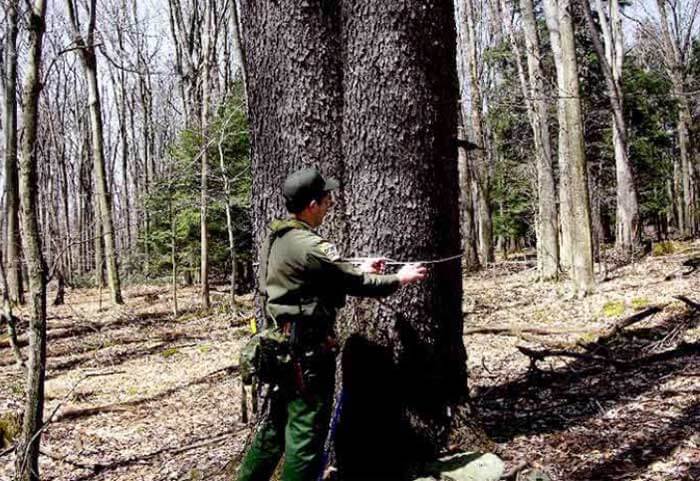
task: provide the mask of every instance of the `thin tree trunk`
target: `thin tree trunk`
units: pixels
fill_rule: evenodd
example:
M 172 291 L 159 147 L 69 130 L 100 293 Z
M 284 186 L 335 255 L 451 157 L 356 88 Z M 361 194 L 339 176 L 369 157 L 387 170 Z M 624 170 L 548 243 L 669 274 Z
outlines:
M 460 182 L 460 210 L 461 220 L 460 222 L 463 242 L 462 242 L 464 254 L 463 260 L 465 269 L 471 272 L 479 270 L 480 266 L 476 240 L 477 234 L 474 222 L 474 214 L 472 194 L 472 176 L 471 167 L 467 159 L 467 154 L 464 148 L 460 148 L 458 152 L 458 166 Z
M 487 264 L 494 261 L 492 215 L 490 201 L 490 176 L 485 148 L 484 124 L 482 108 L 482 97 L 478 71 L 475 22 L 475 12 L 473 0 L 465 0 L 464 18 L 467 28 L 467 63 L 469 71 L 469 78 L 471 105 L 470 117 L 471 121 L 471 129 L 475 144 L 481 147 L 470 152 L 469 156 L 472 160 L 474 179 L 476 183 L 478 200 L 477 218 L 479 226 L 478 233 L 479 237 L 479 251 L 482 263 Z
M 689 22 L 681 22 L 679 18 L 679 12 L 682 2 L 676 2 L 670 3 L 666 0 L 656 0 L 660 16 L 660 25 L 662 37 L 663 59 L 667 66 L 667 70 L 673 86 L 673 93 L 678 102 L 678 113 L 677 126 L 680 155 L 679 169 L 677 170 L 678 226 L 681 236 L 686 237 L 695 233 L 695 202 L 693 188 L 694 181 L 693 177 L 694 173 L 690 158 L 691 152 L 689 130 L 692 120 L 686 95 L 685 80 L 685 63 L 690 42 L 683 42 L 679 37 L 683 35 L 682 27 L 689 28 L 685 36 L 689 37 L 692 31 L 694 18 Z M 675 37 L 669 26 L 669 20 L 673 21 Z M 669 18 L 669 8 L 671 8 L 672 19 Z
M 221 137 L 218 142 L 219 164 L 224 185 L 225 205 L 230 261 L 231 261 L 230 282 L 230 303 L 231 309 L 235 309 L 236 270 L 236 249 L 231 208 L 231 194 L 232 196 L 230 181 L 226 171 L 223 148 L 223 144 L 226 126 L 223 127 Z
M 95 216 L 94 233 L 94 253 L 95 275 L 95 286 L 100 289 L 104 289 L 105 283 L 104 269 L 105 261 L 104 252 L 103 248 L 104 244 L 103 240 L 104 238 L 103 231 L 99 216 Z M 99 211 L 99 206 L 95 206 L 95 211 Z
M 458 149 L 458 166 L 460 178 L 460 210 L 464 256 L 464 266 L 469 271 L 475 271 L 480 269 L 478 250 L 478 231 L 475 221 L 475 200 L 473 194 L 474 173 L 466 147 Z M 467 100 L 469 89 L 469 72 L 467 60 L 468 42 L 468 36 L 463 12 L 464 8 L 463 0 L 454 0 L 457 42 L 456 59 L 460 93 L 459 106 L 459 139 L 467 140 L 466 131 L 466 121 L 470 116 Z
M 84 40 L 80 31 L 73 0 L 66 0 L 72 25 L 74 42 L 80 47 L 80 58 L 83 66 L 88 87 L 88 99 L 92 140 L 92 153 L 93 157 L 95 181 L 99 205 L 100 222 L 104 239 L 104 254 L 112 304 L 123 304 L 117 261 L 114 226 L 113 222 L 110 195 L 107 184 L 104 150 L 104 142 L 102 112 L 97 74 L 97 60 L 95 54 L 94 38 L 96 15 L 96 0 L 90 0 L 88 35 Z
M 171 275 L 172 279 L 172 292 L 173 314 L 174 318 L 177 318 L 178 314 L 177 285 L 177 257 L 176 250 L 177 240 L 176 221 L 173 213 L 172 198 L 172 192 L 168 204 L 171 235 L 171 257 L 172 271 Z
M 0 314 L 0 319 L 4 318 L 7 325 L 7 333 L 9 341 L 18 369 L 26 375 L 26 365 L 19 346 L 15 318 L 9 296 L 6 272 L 4 268 L 4 260 L 0 250 L 0 276 L 2 279 L 2 303 L 2 314 Z
M 568 165 L 569 159 L 569 146 L 565 114 L 565 94 L 563 88 L 564 81 L 562 63 L 562 55 L 558 16 L 559 5 L 557 0 L 543 0 L 546 22 L 549 33 L 551 47 L 554 59 L 556 74 L 556 87 L 555 91 L 557 102 L 558 136 L 558 143 L 557 156 L 559 168 L 559 195 L 560 207 L 559 211 L 560 231 L 560 266 L 568 271 L 572 265 L 572 244 L 570 215 L 571 205 L 569 187 Z
M 246 103 L 246 110 L 247 108 L 247 83 L 246 53 L 241 33 L 242 32 L 239 12 L 239 0 L 233 0 L 231 8 L 232 10 L 232 22 L 234 26 L 234 49 L 240 63 L 240 71 L 244 89 L 244 95 Z
M 5 61 L 4 104 L 4 170 L 5 192 L 5 223 L 4 242 L 7 280 L 10 302 L 24 304 L 24 299 L 21 258 L 19 223 L 19 201 L 17 159 L 18 148 L 17 129 L 17 48 L 16 44 L 18 32 L 17 20 L 19 4 L 19 0 L 7 0 L 6 5 Z
M 212 18 L 214 14 L 211 4 L 207 1 L 208 7 L 204 8 L 207 21 L 204 28 L 203 49 L 204 62 L 203 63 L 202 100 L 200 125 L 203 134 L 202 139 L 200 193 L 200 283 L 200 296 L 202 307 L 208 310 L 210 306 L 209 283 L 208 235 L 207 216 L 208 199 L 209 141 L 209 113 L 211 98 L 210 86 L 211 74 L 211 40 L 213 25 Z
M 22 214 L 24 251 L 28 267 L 28 280 L 30 295 L 29 347 L 28 352 L 26 395 L 22 432 L 16 451 L 16 477 L 22 481 L 39 481 L 40 477 L 38 462 L 43 422 L 44 392 L 46 357 L 46 269 L 43 257 L 37 214 L 37 161 L 37 131 L 39 123 L 39 97 L 41 89 L 41 76 L 40 72 L 46 5 L 45 0 L 37 0 L 31 7 L 28 24 L 29 34 L 28 64 L 23 97 L 23 122 L 24 132 L 19 186 Z

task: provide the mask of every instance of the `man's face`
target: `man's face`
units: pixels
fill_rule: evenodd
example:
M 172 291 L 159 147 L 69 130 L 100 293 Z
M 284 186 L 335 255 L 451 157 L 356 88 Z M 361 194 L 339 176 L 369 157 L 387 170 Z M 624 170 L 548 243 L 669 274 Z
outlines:
M 310 207 L 311 207 L 311 211 L 313 223 L 312 227 L 316 227 L 322 224 L 323 220 L 327 213 L 334 204 L 333 198 L 330 192 L 323 197 L 318 201 L 312 203 Z

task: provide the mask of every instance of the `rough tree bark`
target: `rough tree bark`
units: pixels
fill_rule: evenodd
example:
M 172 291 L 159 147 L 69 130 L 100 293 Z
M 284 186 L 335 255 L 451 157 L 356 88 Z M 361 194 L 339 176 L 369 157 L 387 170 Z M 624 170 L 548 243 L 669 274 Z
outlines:
M 251 139 L 253 232 L 256 247 L 262 245 L 267 225 L 274 217 L 287 216 L 280 193 L 283 180 L 294 169 L 309 165 L 319 167 L 326 175 L 342 178 L 340 131 L 341 98 L 338 29 L 338 7 L 335 2 L 283 0 L 276 2 L 262 2 L 251 0 L 241 0 L 240 7 L 246 65 L 248 103 Z M 342 229 L 343 195 L 339 192 L 330 225 L 333 239 L 342 243 Z
M 5 6 L 7 18 L 6 25 L 4 53 L 5 80 L 4 85 L 4 142 L 5 218 L 4 246 L 5 252 L 4 258 L 7 264 L 6 274 L 9 291 L 9 299 L 11 303 L 24 303 L 20 249 L 18 176 L 17 165 L 18 142 L 17 135 L 17 42 L 18 26 L 17 21 L 19 5 L 19 0 L 7 0 Z
M 117 260 L 114 226 L 112 214 L 110 193 L 108 189 L 105 165 L 103 124 L 101 103 L 97 72 L 97 61 L 95 48 L 96 0 L 90 0 L 88 28 L 86 39 L 81 34 L 74 0 L 66 0 L 71 23 L 73 39 L 76 45 L 80 47 L 79 54 L 83 67 L 88 88 L 92 149 L 96 189 L 98 197 L 100 221 L 104 240 L 104 254 L 112 303 L 117 304 L 123 304 Z
M 39 121 L 39 97 L 41 89 L 40 66 L 45 22 L 46 4 L 44 0 L 38 0 L 32 4 L 28 15 L 29 43 L 28 62 L 23 97 L 23 124 L 24 130 L 19 187 L 22 213 L 23 247 L 28 267 L 28 280 L 30 295 L 29 347 L 28 352 L 26 394 L 22 431 L 16 452 L 16 478 L 23 481 L 40 481 L 38 462 L 43 421 L 44 391 L 46 356 L 46 268 L 43 256 L 37 216 L 37 149 L 37 132 Z
M 448 257 L 460 251 L 456 136 L 457 105 L 453 0 L 403 2 L 398 0 L 381 1 L 355 0 L 343 3 L 344 89 L 342 140 L 345 165 L 349 244 L 358 252 L 384 254 L 393 258 L 415 260 Z M 405 289 L 384 301 L 368 300 L 353 302 L 348 322 L 350 329 L 342 354 L 344 397 L 343 415 L 337 430 L 337 459 L 342 480 L 402 479 L 410 466 L 434 456 L 446 444 L 454 419 L 450 414 L 467 399 L 466 354 L 462 340 L 461 277 L 459 261 L 434 264 L 427 282 Z

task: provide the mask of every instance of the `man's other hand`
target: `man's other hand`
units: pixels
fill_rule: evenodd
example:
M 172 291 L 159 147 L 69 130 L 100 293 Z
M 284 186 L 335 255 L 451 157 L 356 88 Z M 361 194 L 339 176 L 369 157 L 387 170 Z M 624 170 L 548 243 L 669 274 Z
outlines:
M 416 282 L 422 281 L 427 275 L 427 268 L 418 264 L 405 264 L 397 273 L 397 275 L 401 284 L 404 285 Z
M 385 266 L 386 258 L 369 258 L 362 263 L 359 267 L 359 270 L 365 273 L 375 274 L 379 274 L 383 273 Z

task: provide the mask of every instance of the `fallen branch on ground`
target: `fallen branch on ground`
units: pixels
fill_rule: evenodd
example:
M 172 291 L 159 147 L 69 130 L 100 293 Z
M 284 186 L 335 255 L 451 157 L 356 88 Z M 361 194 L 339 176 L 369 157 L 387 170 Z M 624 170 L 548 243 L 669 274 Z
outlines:
M 545 341 L 525 334 L 533 334 L 546 336 L 551 335 L 584 334 L 588 334 L 597 335 L 604 338 L 613 336 L 623 329 L 652 315 L 662 311 L 665 305 L 660 306 L 653 306 L 632 315 L 619 321 L 611 328 L 603 329 L 569 329 L 539 328 L 525 327 L 521 328 L 504 326 L 498 326 L 471 328 L 463 330 L 464 335 L 483 334 L 492 334 L 496 335 L 500 334 L 517 337 L 529 342 L 540 342 L 544 344 L 551 344 Z
M 587 333 L 596 332 L 589 329 L 554 329 L 532 328 L 528 327 L 518 328 L 503 326 L 493 326 L 491 327 L 487 327 L 469 328 L 464 330 L 464 335 L 483 334 L 499 334 L 512 335 L 518 337 L 523 333 L 542 335 L 555 335 L 568 334 Z
M 673 297 L 683 302 L 688 306 L 698 311 L 700 311 L 700 303 L 698 303 L 692 300 L 685 296 L 679 295 L 680 296 L 675 296 Z
M 547 349 L 538 351 L 522 346 L 517 346 L 518 350 L 531 359 L 531 367 L 535 367 L 535 362 L 543 360 L 548 357 L 567 357 L 589 361 L 600 362 L 610 364 L 617 366 L 622 366 L 626 364 L 625 362 L 617 360 L 617 359 L 565 350 L 551 350 Z
M 677 269 L 666 276 L 665 279 L 667 281 L 679 276 L 686 277 L 694 273 L 700 266 L 700 257 L 696 257 L 685 260 L 682 264 L 683 267 L 689 268 L 689 270 L 682 271 L 682 269 Z

